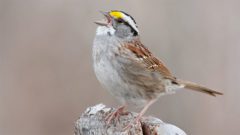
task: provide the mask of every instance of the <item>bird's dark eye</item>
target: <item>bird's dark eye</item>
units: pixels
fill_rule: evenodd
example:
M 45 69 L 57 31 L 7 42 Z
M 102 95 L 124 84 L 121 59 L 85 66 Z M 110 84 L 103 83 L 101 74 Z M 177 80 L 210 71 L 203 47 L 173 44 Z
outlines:
M 118 19 L 117 22 L 120 23 L 124 23 L 124 21 L 122 19 Z

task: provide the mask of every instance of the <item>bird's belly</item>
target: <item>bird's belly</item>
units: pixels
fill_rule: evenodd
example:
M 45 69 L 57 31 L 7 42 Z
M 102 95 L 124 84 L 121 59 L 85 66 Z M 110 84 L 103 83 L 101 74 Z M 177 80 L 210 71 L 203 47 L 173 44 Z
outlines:
M 117 99 L 123 104 L 133 105 L 139 107 L 141 107 L 145 105 L 149 99 L 148 100 L 144 94 L 145 92 L 143 91 L 141 92 L 143 89 L 136 85 L 130 83 L 130 81 L 126 81 L 130 78 L 123 78 L 120 71 L 121 69 L 116 68 L 111 61 L 106 60 L 106 59 L 103 58 L 96 63 L 95 64 L 94 67 L 95 73 L 100 83 Z

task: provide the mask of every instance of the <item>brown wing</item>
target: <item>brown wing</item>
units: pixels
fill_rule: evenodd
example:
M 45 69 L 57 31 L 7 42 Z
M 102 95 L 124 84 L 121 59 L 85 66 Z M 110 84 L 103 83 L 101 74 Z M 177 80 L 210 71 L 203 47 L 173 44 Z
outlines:
M 166 78 L 168 78 L 172 80 L 176 80 L 175 79 L 167 68 L 162 62 L 152 55 L 152 53 L 141 43 L 139 39 L 129 42 L 128 43 L 123 45 L 123 48 L 130 50 L 136 57 L 136 61 L 140 62 L 142 64 L 148 69 L 153 71 L 157 71 Z

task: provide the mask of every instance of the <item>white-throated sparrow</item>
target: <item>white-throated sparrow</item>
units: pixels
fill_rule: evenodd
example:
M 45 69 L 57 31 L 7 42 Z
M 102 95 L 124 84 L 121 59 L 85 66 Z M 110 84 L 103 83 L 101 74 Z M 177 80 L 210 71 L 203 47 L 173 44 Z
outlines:
M 100 26 L 98 26 L 93 46 L 93 52 L 94 70 L 97 77 L 101 84 L 114 96 L 121 101 L 122 105 L 119 109 L 108 117 L 108 123 L 119 113 L 122 113 L 125 106 L 131 104 L 143 108 L 136 119 L 135 122 L 139 120 L 150 105 L 156 101 L 161 96 L 166 94 L 173 93 L 178 89 L 185 88 L 208 94 L 214 96 L 223 94 L 221 93 L 195 83 L 178 79 L 172 75 L 165 65 L 150 52 L 141 42 L 139 36 L 139 32 L 135 20 L 128 14 L 122 11 L 112 11 L 108 12 L 102 12 L 105 17 L 103 21 L 94 22 Z

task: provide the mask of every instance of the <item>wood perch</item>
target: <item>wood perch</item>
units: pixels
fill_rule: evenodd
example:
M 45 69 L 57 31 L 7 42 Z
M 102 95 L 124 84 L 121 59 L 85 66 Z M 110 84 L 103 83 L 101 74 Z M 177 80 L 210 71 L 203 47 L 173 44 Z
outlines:
M 123 127 L 124 127 L 130 122 L 132 122 L 137 115 L 137 113 L 131 112 L 123 116 L 120 116 L 119 120 L 116 120 L 116 121 L 109 124 L 106 123 L 105 119 L 107 115 L 115 110 L 114 108 L 109 108 L 102 104 L 99 104 L 92 107 L 87 108 L 86 110 L 75 123 L 75 135 L 187 135 L 184 131 L 177 127 L 171 124 L 165 123 L 159 119 L 154 117 L 146 117 L 142 118 L 140 122 L 136 124 L 130 129 L 126 131 L 122 131 Z

